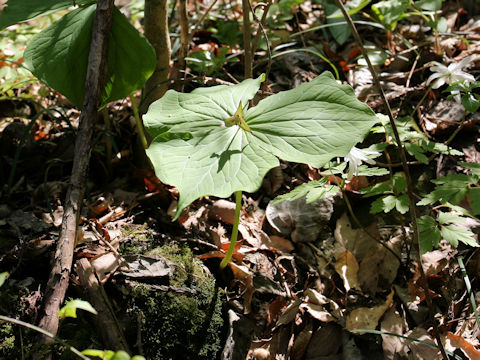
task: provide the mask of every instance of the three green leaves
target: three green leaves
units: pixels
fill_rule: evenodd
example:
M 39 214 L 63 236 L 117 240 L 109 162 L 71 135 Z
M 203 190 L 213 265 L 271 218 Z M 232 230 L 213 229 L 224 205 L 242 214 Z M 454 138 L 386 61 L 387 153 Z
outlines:
M 187 94 L 170 90 L 159 100 L 152 104 L 144 118 L 145 127 L 154 139 L 147 152 L 161 181 L 177 187 L 180 193 L 175 219 L 185 207 L 201 196 L 212 195 L 226 198 L 236 191 L 254 192 L 259 188 L 266 173 L 279 164 L 278 158 L 288 161 L 308 164 L 319 168 L 333 158 L 345 156 L 355 144 L 362 140 L 369 130 L 378 120 L 372 110 L 356 98 L 351 87 L 338 84 L 330 73 L 325 72 L 312 81 L 292 90 L 281 92 L 261 100 L 257 106 L 248 108 L 249 101 L 255 96 L 264 78 L 248 79 L 237 85 L 231 86 L 223 85 L 197 89 Z

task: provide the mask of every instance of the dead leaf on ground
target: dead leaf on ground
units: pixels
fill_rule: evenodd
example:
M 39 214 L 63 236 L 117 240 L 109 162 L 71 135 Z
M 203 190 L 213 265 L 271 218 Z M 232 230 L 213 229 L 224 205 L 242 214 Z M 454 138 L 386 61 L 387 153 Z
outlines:
M 357 279 L 356 288 L 368 293 L 373 294 L 389 288 L 395 279 L 400 263 L 396 257 L 385 247 L 386 246 L 399 255 L 403 241 L 403 237 L 393 232 L 389 240 L 384 242 L 385 246 L 381 245 L 369 236 L 366 232 L 361 229 L 354 229 L 346 213 L 337 221 L 335 232 L 335 246 L 332 254 L 338 259 L 346 252 L 350 252 L 358 263 Z M 374 236 L 381 238 L 374 222 L 365 229 Z M 349 261 L 350 256 L 342 261 Z M 350 284 L 350 288 L 355 287 Z M 342 272 L 338 273 L 342 276 Z
M 338 354 L 339 351 L 342 345 L 342 328 L 338 324 L 332 323 L 324 324 L 314 332 L 308 345 L 305 355 L 305 360 L 333 360 L 337 358 L 342 359 L 342 354 Z
M 437 348 L 432 347 L 415 341 L 407 342 L 410 350 L 408 357 L 409 360 L 427 360 L 440 359 L 440 353 Z M 418 327 L 412 331 L 405 336 L 412 338 L 435 344 L 434 340 L 428 333 L 424 328 Z
M 300 305 L 300 309 L 304 310 L 308 313 L 315 319 L 321 322 L 325 323 L 337 320 L 329 313 L 329 312 L 325 310 L 325 308 L 321 305 L 306 303 L 304 303 Z
M 242 293 L 244 310 L 244 314 L 249 314 L 251 311 L 251 304 L 253 296 L 255 289 L 253 285 L 253 275 L 249 269 L 245 266 L 236 265 L 235 263 L 231 262 L 228 265 L 232 271 L 234 275 L 235 279 L 240 280 L 242 285 Z
M 292 349 L 291 354 L 291 360 L 299 360 L 303 359 L 303 357 L 307 349 L 307 347 L 312 337 L 313 329 L 313 325 L 311 320 L 300 333 L 296 335 Z
M 348 251 L 345 251 L 338 256 L 335 265 L 335 269 L 342 278 L 344 283 L 344 286 L 347 292 L 352 288 L 360 290 L 360 286 L 358 282 L 358 276 L 359 266 L 357 261 L 352 253 Z
M 382 320 L 380 330 L 383 332 L 387 332 L 404 336 L 405 331 L 407 330 L 407 326 L 406 321 L 393 306 L 385 314 Z M 394 336 L 390 335 L 382 335 L 382 344 L 383 352 L 385 360 L 395 360 L 402 356 L 406 356 L 405 340 L 399 337 Z
M 302 300 L 298 299 L 294 301 L 285 309 L 285 310 L 279 318 L 277 322 L 276 326 L 279 326 L 288 324 L 294 320 L 299 310 L 300 305 L 302 304 Z
M 328 228 L 328 223 L 333 213 L 333 208 L 336 196 L 328 195 L 323 198 L 307 204 L 305 197 L 300 198 L 292 201 L 288 200 L 282 202 L 274 205 L 271 201 L 267 207 L 265 214 L 269 223 L 272 227 L 283 235 L 291 235 L 292 242 L 310 242 L 315 241 L 323 229 Z
M 447 338 L 450 343 L 452 347 L 461 349 L 471 360 L 480 360 L 480 351 L 476 349 L 473 345 L 462 337 L 458 335 L 456 335 L 450 332 L 447 333 Z
M 346 322 L 346 330 L 352 331 L 358 329 L 374 330 L 377 326 L 380 319 L 390 306 L 392 304 L 393 300 L 394 291 L 392 290 L 388 296 L 384 303 L 370 308 L 364 307 L 358 308 L 354 310 L 347 315 Z

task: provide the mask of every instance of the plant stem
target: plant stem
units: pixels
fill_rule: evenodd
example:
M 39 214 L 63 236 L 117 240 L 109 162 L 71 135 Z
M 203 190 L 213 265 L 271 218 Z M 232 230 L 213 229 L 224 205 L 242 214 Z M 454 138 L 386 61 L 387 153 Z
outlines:
M 77 349 L 72 346 L 71 346 L 63 340 L 58 338 L 53 334 L 41 328 L 36 326 L 29 323 L 24 322 L 20 320 L 1 315 L 0 316 L 0 320 L 22 326 L 31 329 L 51 338 L 64 345 L 71 351 L 75 354 L 82 359 L 87 360 L 91 359 L 90 358 L 84 355 Z
M 478 326 L 480 327 L 480 320 L 473 292 L 472 293 L 471 285 L 465 266 L 463 262 L 463 256 L 459 256 L 457 259 L 460 268 L 463 276 L 467 291 L 469 295 L 470 301 L 472 306 L 472 310 L 474 311 L 476 321 Z
M 148 149 L 148 142 L 145 135 L 142 122 L 140 118 L 138 109 L 135 98 L 134 97 L 131 93 L 129 97 L 132 105 L 132 108 L 136 122 L 137 131 L 144 149 Z
M 236 191 L 235 194 L 236 204 L 232 234 L 229 248 L 224 258 L 220 264 L 220 269 L 223 270 L 227 265 L 230 261 L 233 255 L 238 235 L 238 229 L 240 216 L 240 212 L 242 203 L 242 191 Z
M 376 242 L 383 247 L 393 255 L 399 262 L 401 265 L 401 259 L 398 254 L 387 245 L 379 239 L 377 238 L 373 235 L 362 225 L 357 217 L 354 212 L 350 201 L 348 196 L 344 188 L 345 187 L 341 187 L 341 191 L 349 212 L 356 225 L 370 238 Z
M 253 62 L 251 49 L 250 20 L 250 4 L 249 0 L 242 0 L 243 22 L 243 29 L 244 51 L 244 72 L 245 78 L 253 78 L 252 64 Z
M 405 174 L 405 178 L 407 185 L 407 190 L 409 201 L 409 207 L 412 225 L 413 235 L 413 243 L 418 253 L 418 266 L 425 292 L 425 296 L 429 311 L 430 319 L 432 323 L 434 335 L 439 349 L 444 360 L 449 359 L 442 344 L 437 323 L 434 316 L 433 305 L 428 284 L 422 263 L 421 254 L 419 243 L 419 233 L 416 213 L 415 198 L 405 150 L 396 125 L 390 105 L 386 97 L 377 75 L 371 63 L 359 34 L 350 16 L 344 6 L 341 0 L 336 0 L 337 5 L 341 10 L 345 18 L 349 25 L 366 61 L 372 76 L 374 83 L 378 89 L 385 107 L 396 140 L 400 155 L 401 160 Z

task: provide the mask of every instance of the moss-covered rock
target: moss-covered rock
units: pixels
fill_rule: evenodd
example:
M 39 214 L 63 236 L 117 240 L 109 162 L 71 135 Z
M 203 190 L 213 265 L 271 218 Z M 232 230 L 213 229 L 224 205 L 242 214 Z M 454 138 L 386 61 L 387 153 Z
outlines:
M 156 289 L 148 284 L 134 282 L 127 297 L 128 308 L 127 312 L 131 325 L 141 318 L 141 330 L 143 350 L 147 359 L 215 359 L 221 349 L 221 340 L 223 329 L 222 306 L 223 293 L 216 287 L 214 277 L 204 268 L 199 260 L 195 259 L 189 248 L 176 245 L 166 245 L 149 251 L 146 255 L 153 256 L 162 256 L 174 264 L 174 270 L 166 291 Z M 132 332 L 131 336 L 136 336 L 136 332 Z

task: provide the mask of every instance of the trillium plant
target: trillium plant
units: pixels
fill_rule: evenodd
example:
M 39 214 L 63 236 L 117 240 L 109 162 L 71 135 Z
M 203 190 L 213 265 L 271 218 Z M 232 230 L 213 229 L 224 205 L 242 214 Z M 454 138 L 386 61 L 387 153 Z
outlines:
M 178 188 L 180 194 L 174 219 L 178 218 L 183 209 L 199 197 L 206 196 L 228 197 L 235 193 L 236 201 L 235 221 L 229 249 L 220 266 L 225 267 L 231 258 L 237 237 L 242 191 L 254 192 L 261 186 L 263 178 L 269 170 L 279 165 L 279 158 L 288 161 L 308 164 L 319 169 L 333 158 L 346 156 L 355 144 L 362 140 L 378 119 L 370 108 L 356 98 L 351 87 L 338 84 L 330 73 L 325 72 L 310 82 L 291 90 L 278 93 L 262 100 L 254 107 L 248 106 L 264 79 L 264 75 L 254 79 L 248 79 L 234 86 L 223 85 L 196 89 L 190 93 L 181 93 L 170 90 L 159 100 L 153 103 L 144 117 L 144 125 L 154 139 L 146 152 L 154 166 L 157 175 L 161 181 Z

